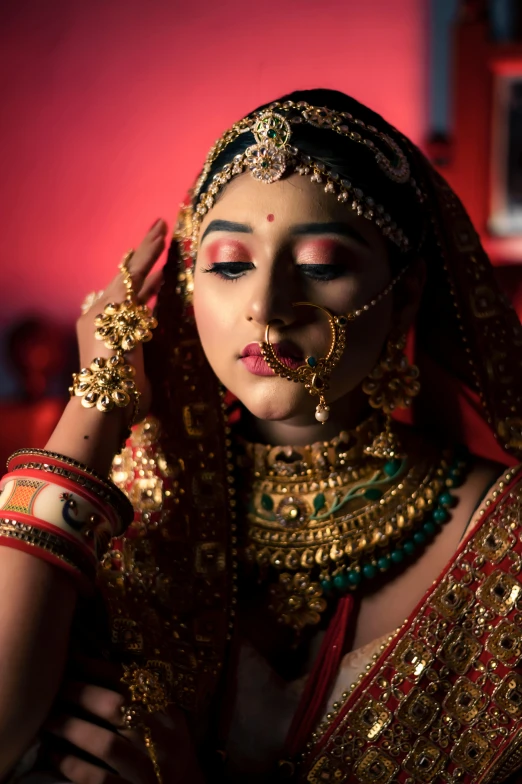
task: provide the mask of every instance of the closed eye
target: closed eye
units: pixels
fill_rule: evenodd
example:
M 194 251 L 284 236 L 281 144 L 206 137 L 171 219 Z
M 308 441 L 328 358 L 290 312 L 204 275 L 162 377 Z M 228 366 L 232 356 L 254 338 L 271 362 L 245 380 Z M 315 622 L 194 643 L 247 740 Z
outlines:
M 245 273 L 254 268 L 254 264 L 251 262 L 216 262 L 201 271 L 215 274 L 219 277 L 226 280 L 236 280 L 243 276 Z
M 322 281 L 331 281 L 347 273 L 347 266 L 344 264 L 297 264 L 298 268 L 308 277 Z

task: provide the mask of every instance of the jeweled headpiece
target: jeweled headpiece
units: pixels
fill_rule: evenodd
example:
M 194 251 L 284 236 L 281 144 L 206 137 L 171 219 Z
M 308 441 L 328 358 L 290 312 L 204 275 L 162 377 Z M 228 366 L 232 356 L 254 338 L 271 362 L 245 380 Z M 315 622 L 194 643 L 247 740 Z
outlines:
M 376 164 L 389 180 L 412 190 L 415 199 L 422 203 L 424 196 L 411 174 L 410 167 L 405 153 L 391 136 L 356 118 L 350 112 L 338 112 L 325 107 L 316 107 L 304 102 L 273 102 L 265 109 L 255 112 L 232 126 L 214 145 L 210 151 L 192 193 L 191 201 L 182 209 L 175 234 L 187 262 L 195 259 L 201 222 L 206 214 L 213 206 L 220 190 L 235 176 L 248 171 L 256 179 L 267 184 L 277 181 L 286 171 L 291 170 L 303 176 L 309 176 L 311 181 L 324 185 L 324 191 L 334 195 L 359 215 L 375 223 L 385 237 L 403 251 L 411 249 L 411 240 L 393 217 L 391 205 L 383 205 L 359 187 L 332 170 L 323 162 L 305 154 L 292 144 L 292 131 L 297 125 L 305 124 L 334 133 L 363 146 L 372 153 Z M 253 134 L 255 142 L 215 173 L 209 181 L 209 176 L 218 157 L 238 136 L 249 132 Z M 182 272 L 182 284 L 189 295 L 191 288 L 191 272 L 189 263 L 189 272 Z

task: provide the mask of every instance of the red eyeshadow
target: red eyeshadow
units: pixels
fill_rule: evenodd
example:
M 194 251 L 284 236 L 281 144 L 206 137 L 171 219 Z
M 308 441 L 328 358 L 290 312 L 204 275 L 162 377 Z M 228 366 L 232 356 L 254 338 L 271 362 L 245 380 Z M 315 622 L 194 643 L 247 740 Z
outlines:
M 208 259 L 211 264 L 222 262 L 244 261 L 250 259 L 250 254 L 242 243 L 228 239 L 222 239 L 216 241 L 207 248 Z
M 326 263 L 336 261 L 340 261 L 346 258 L 349 252 L 345 245 L 334 240 L 330 239 L 316 239 L 312 240 L 307 240 L 300 242 L 296 252 L 296 257 L 302 263 L 307 260 L 310 263 Z

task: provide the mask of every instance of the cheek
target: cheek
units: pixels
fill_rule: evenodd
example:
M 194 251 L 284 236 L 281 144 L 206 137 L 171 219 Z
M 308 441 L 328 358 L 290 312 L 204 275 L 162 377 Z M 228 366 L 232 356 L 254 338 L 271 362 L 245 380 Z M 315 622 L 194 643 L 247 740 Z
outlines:
M 346 348 L 332 378 L 332 392 L 337 398 L 359 386 L 378 363 L 382 350 L 392 326 L 392 320 L 393 306 L 391 300 L 381 303 L 372 309 L 371 313 L 365 314 L 348 326 L 346 337 Z

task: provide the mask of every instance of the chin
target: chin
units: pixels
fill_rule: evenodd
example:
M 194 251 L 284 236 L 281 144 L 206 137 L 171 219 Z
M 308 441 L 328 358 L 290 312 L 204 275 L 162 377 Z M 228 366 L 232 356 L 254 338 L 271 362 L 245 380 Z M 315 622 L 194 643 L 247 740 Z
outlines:
M 305 393 L 303 388 L 282 379 L 271 379 L 267 384 L 266 381 L 259 382 L 249 389 L 242 388 L 230 389 L 234 394 L 254 417 L 261 420 L 272 421 L 284 421 L 300 417 L 300 418 L 309 416 L 313 418 L 315 407 L 309 395 Z

